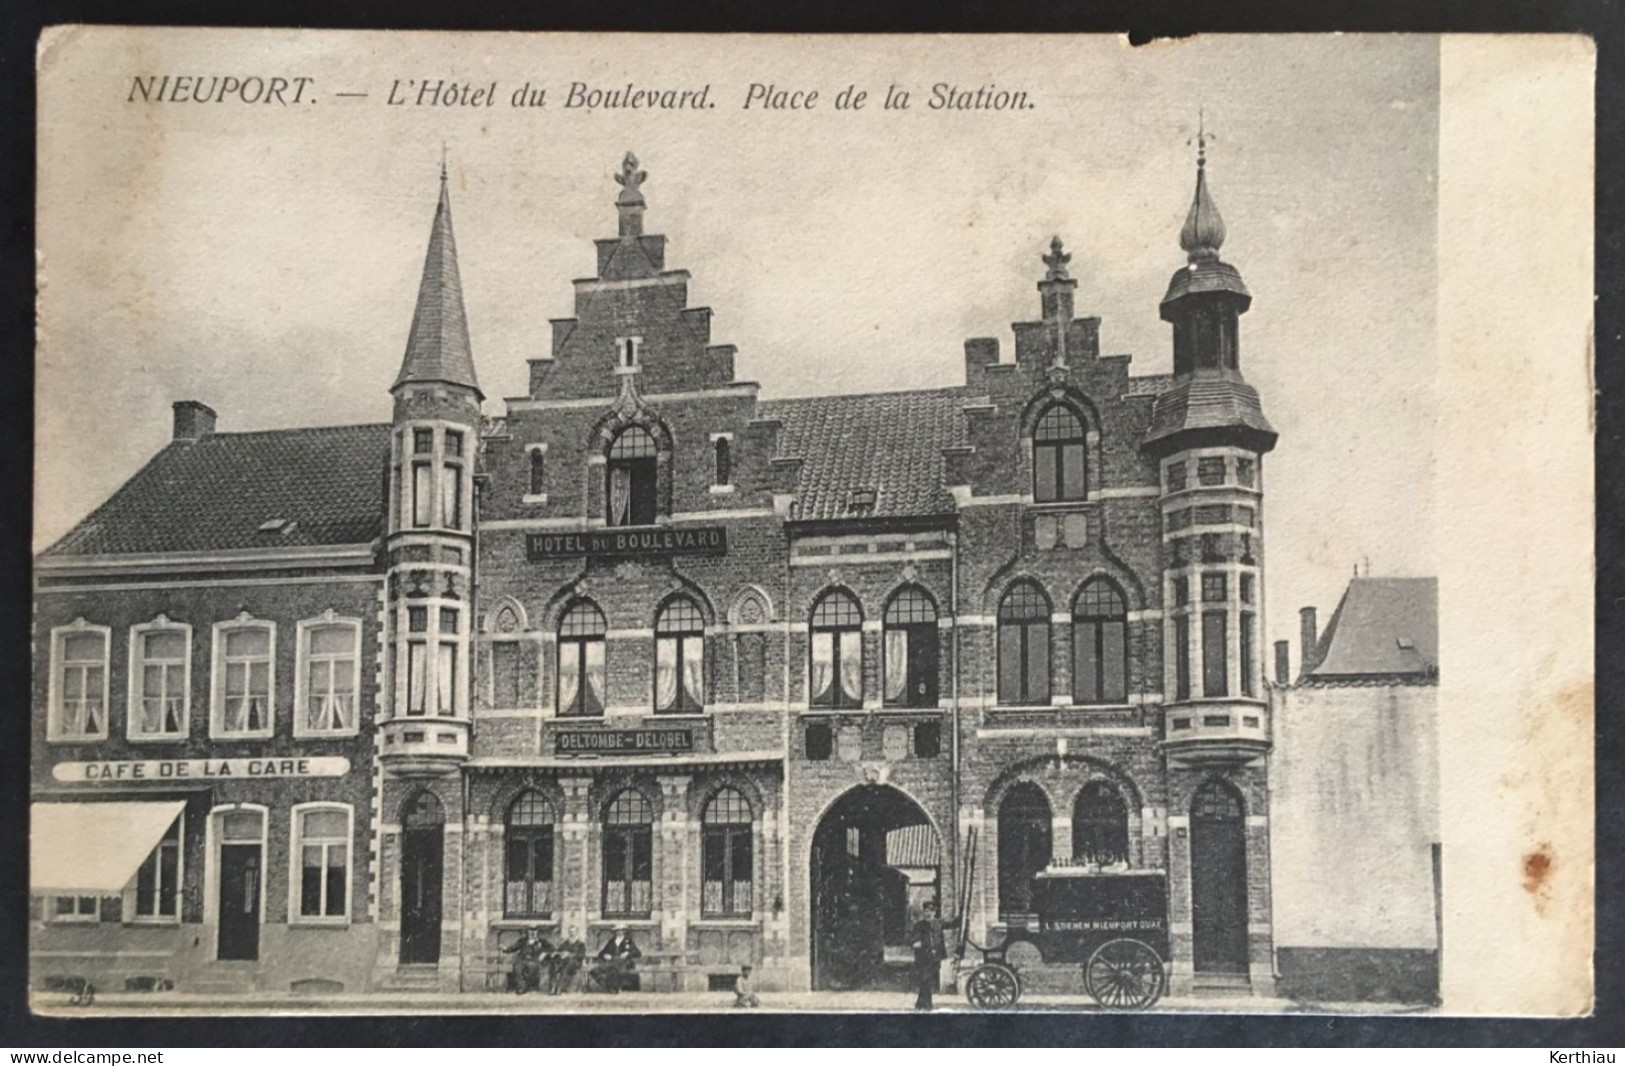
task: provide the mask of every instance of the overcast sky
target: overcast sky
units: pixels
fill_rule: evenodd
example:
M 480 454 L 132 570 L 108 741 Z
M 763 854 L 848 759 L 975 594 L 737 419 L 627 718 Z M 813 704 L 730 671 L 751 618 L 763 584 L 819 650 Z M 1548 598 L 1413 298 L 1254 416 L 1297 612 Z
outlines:
M 1100 315 L 1103 351 L 1134 354 L 1134 374 L 1170 371 L 1170 336 L 1156 305 L 1182 257 L 1176 236 L 1192 194 L 1197 108 L 1207 109 L 1211 188 L 1229 229 L 1223 257 L 1240 269 L 1256 299 L 1242 323 L 1242 368 L 1282 437 L 1265 465 L 1268 635 L 1295 637 L 1299 605 L 1332 608 L 1357 561 L 1376 575 L 1433 574 L 1430 486 L 1434 424 L 1437 45 L 1433 38 L 1207 38 L 1134 50 L 1111 38 L 687 39 L 187 32 L 71 41 L 43 60 L 37 548 L 46 546 L 109 494 L 168 440 L 171 401 L 196 397 L 217 408 L 222 431 L 387 420 L 432 215 L 442 140 L 450 152 L 454 219 L 474 353 L 491 415 L 526 388 L 526 358 L 548 350 L 548 319 L 572 314 L 571 279 L 594 273 L 592 239 L 615 233 L 613 171 L 630 148 L 649 172 L 647 230 L 669 236 L 668 266 L 692 271 L 691 302 L 714 308 L 713 342 L 738 344 L 737 372 L 772 397 L 959 384 L 965 336 L 998 335 L 1008 358 L 1011 322 L 1036 318 L 1040 257 L 1052 233 L 1068 242 L 1079 314 Z M 127 104 L 132 74 L 314 77 L 313 104 Z M 711 86 L 709 111 L 677 113 L 563 110 L 562 92 L 575 80 L 606 88 Z M 396 77 L 498 82 L 494 108 L 391 108 L 385 102 Z M 945 114 L 924 107 L 933 82 L 1027 90 L 1031 110 Z M 740 108 L 751 82 L 821 92 L 813 112 L 765 113 Z M 550 88 L 546 109 L 514 110 L 507 100 L 525 82 Z M 833 94 L 850 83 L 871 92 L 863 111 L 834 112 Z M 889 83 L 915 89 L 909 112 L 881 110 Z

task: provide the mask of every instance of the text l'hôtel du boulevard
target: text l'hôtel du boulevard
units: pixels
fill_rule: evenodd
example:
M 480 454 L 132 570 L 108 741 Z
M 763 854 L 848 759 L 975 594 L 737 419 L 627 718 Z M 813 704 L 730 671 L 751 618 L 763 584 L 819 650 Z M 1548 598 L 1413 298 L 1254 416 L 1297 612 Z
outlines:
M 713 111 L 722 92 L 714 93 L 712 83 L 683 87 L 624 83 L 602 86 L 576 80 L 553 87 L 531 80 L 514 83 L 492 80 L 471 81 L 452 78 L 396 78 L 382 94 L 360 85 L 319 90 L 312 75 L 200 74 L 147 74 L 131 76 L 125 102 L 148 104 L 294 105 L 315 104 L 330 96 L 345 104 L 378 96 L 386 107 L 484 109 L 499 107 L 601 111 Z M 943 80 L 924 88 L 895 85 L 865 87 L 853 84 L 820 87 L 756 81 L 729 91 L 734 108 L 756 112 L 833 110 L 841 112 L 880 111 L 1024 111 L 1036 108 L 1030 92 L 989 83 L 969 86 Z

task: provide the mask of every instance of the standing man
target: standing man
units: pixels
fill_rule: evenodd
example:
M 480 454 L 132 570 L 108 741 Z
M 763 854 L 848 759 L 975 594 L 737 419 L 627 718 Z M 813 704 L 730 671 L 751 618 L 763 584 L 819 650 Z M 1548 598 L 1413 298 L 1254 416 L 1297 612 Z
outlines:
M 940 979 L 940 962 L 947 955 L 942 922 L 937 915 L 937 904 L 933 901 L 927 901 L 923 906 L 924 914 L 914 927 L 912 941 L 914 952 L 914 967 L 918 993 L 915 1009 L 925 1011 L 934 1009 L 933 996 Z

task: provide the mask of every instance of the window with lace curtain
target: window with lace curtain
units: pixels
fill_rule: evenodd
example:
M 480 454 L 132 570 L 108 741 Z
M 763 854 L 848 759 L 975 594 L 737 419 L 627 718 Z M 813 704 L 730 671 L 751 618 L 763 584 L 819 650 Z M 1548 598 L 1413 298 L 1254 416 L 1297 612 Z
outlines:
M 638 426 L 631 426 L 622 431 L 611 446 L 607 466 L 607 524 L 611 526 L 638 526 L 654 524 L 657 512 L 657 480 L 658 466 L 656 441 L 647 430 Z
M 216 624 L 214 635 L 214 671 L 211 732 L 215 737 L 268 737 L 272 731 L 271 712 L 274 688 L 274 627 L 268 623 L 241 620 L 234 622 Z
M 52 643 L 48 735 L 50 740 L 86 740 L 105 739 L 107 735 L 110 630 L 78 619 L 71 625 L 52 630 Z
M 558 712 L 561 717 L 598 717 L 604 713 L 606 626 L 603 614 L 590 602 L 580 600 L 568 609 L 560 622 L 558 640 Z
M 357 620 L 330 618 L 300 622 L 298 640 L 298 689 L 294 731 L 296 736 L 347 735 L 357 732 L 359 722 L 357 685 L 361 626 Z
M 753 817 L 748 801 L 737 789 L 723 788 L 707 803 L 702 816 L 702 917 L 743 918 L 752 914 L 753 856 Z
M 911 587 L 900 590 L 892 598 L 885 609 L 882 649 L 885 704 L 889 706 L 918 707 L 936 707 L 938 700 L 938 652 L 939 640 L 935 604 L 923 590 Z
M 509 806 L 505 823 L 505 871 L 504 916 L 511 918 L 549 918 L 553 913 L 555 811 L 545 797 L 534 791 L 525 791 Z
M 607 918 L 646 918 L 652 913 L 652 834 L 653 814 L 647 799 L 637 789 L 626 789 L 615 796 L 605 809 L 603 832 L 603 916 Z
M 162 614 L 153 622 L 135 626 L 131 632 L 131 665 L 128 732 L 131 739 L 172 739 L 186 736 L 189 723 L 190 626 L 171 622 Z
M 833 589 L 817 601 L 811 616 L 809 689 L 811 705 L 817 707 L 860 707 L 863 699 L 861 621 L 861 608 L 849 594 Z
M 656 619 L 655 710 L 660 713 L 697 713 L 704 708 L 704 665 L 705 651 L 704 620 L 697 606 L 685 596 L 667 601 Z

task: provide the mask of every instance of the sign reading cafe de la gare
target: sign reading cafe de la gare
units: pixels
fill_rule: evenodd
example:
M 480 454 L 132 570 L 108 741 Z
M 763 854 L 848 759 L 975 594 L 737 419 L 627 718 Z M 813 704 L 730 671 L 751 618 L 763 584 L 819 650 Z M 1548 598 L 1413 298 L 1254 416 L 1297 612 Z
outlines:
M 253 758 L 119 761 L 95 762 L 59 762 L 52 767 L 52 775 L 58 781 L 66 783 L 105 783 L 203 781 L 236 778 L 283 778 L 340 777 L 350 772 L 350 761 L 343 757 L 269 757 Z

